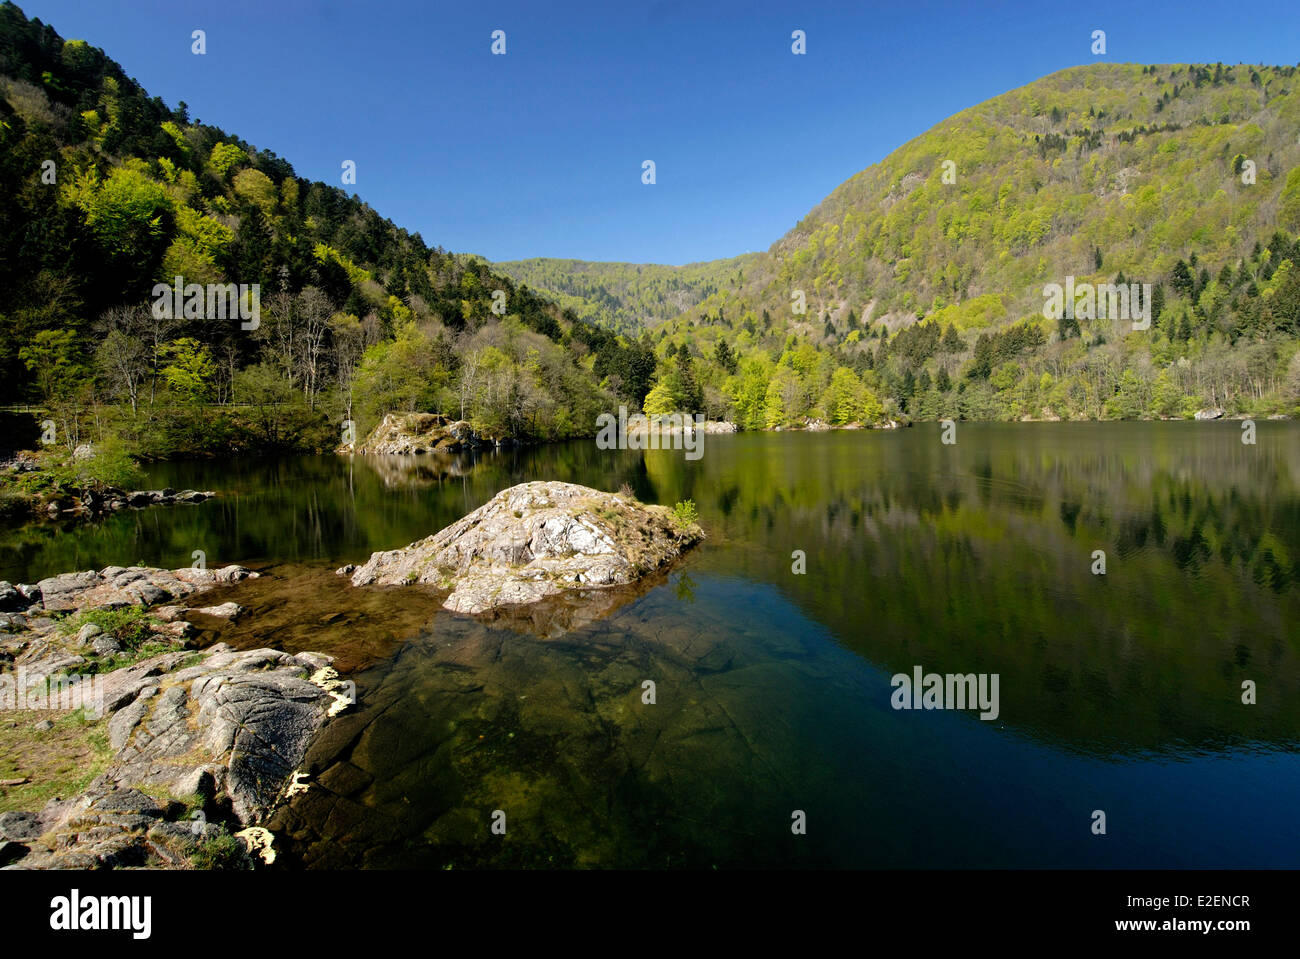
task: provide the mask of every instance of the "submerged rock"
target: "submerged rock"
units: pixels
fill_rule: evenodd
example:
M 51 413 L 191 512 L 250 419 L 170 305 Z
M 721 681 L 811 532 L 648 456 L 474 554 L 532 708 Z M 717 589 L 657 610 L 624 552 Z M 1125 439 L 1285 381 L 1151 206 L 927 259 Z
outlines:
M 631 498 L 562 482 L 530 482 L 506 489 L 475 511 L 430 537 L 396 550 L 376 553 L 350 576 L 354 586 L 427 584 L 452 590 L 442 604 L 453 612 L 478 614 L 502 608 L 532 604 L 574 589 L 599 589 L 632 585 L 648 574 L 665 567 L 704 537 L 697 524 L 682 524 L 667 507 L 644 505 Z

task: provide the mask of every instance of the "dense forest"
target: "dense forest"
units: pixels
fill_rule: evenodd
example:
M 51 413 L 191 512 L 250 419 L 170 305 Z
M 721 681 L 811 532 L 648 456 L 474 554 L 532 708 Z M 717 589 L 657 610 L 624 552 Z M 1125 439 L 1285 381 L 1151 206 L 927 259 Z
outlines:
M 734 258 L 677 266 L 603 262 L 596 263 L 569 259 L 539 258 L 494 263 L 494 268 L 519 282 L 541 291 L 580 318 L 601 324 L 619 331 L 636 333 L 679 315 L 716 293 L 725 284 L 736 284 L 748 265 L 759 258 L 759 254 L 745 254 Z
M 596 414 L 622 402 L 638 405 L 650 387 L 655 360 L 649 347 L 582 320 L 475 258 L 449 253 L 396 226 L 344 190 L 297 177 L 286 160 L 189 116 L 183 101 L 174 109 L 149 96 L 100 50 L 60 35 L 7 2 L 0 6 L 0 175 L 9 186 L 0 196 L 0 329 L 0 405 L 35 405 L 54 416 L 63 445 L 114 438 L 139 455 L 159 456 L 225 449 L 334 447 L 348 419 L 361 434 L 389 409 L 430 410 L 469 420 L 486 436 L 549 439 L 591 433 Z M 152 290 L 180 275 L 186 284 L 259 284 L 260 322 L 156 315 Z
M 537 259 L 497 265 L 428 245 L 340 188 L 297 177 L 287 161 L 151 97 L 106 54 L 0 4 L 0 174 L 11 187 L 0 195 L 0 405 L 35 409 L 57 422 L 60 444 L 70 451 L 84 440 L 146 458 L 223 450 L 333 448 L 348 421 L 361 435 L 389 410 L 423 410 L 467 420 L 489 439 L 554 439 L 593 434 L 597 414 L 618 406 L 699 413 L 754 429 L 954 417 L 975 419 L 1187 417 L 1207 406 L 1247 415 L 1294 415 L 1300 405 L 1300 85 L 1295 67 L 1098 65 L 1068 69 L 955 115 L 846 182 L 767 252 L 681 267 Z M 1086 283 L 1147 284 L 1153 291 L 1150 329 L 1111 317 L 1045 318 L 1042 289 L 1070 277 Z M 260 321 L 159 315 L 151 291 L 179 276 L 188 284 L 258 284 Z

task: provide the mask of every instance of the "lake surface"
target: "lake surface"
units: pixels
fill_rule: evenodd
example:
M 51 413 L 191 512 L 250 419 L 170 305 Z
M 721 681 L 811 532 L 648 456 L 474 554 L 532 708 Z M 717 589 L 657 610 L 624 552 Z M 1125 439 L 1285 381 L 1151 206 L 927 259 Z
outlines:
M 156 464 L 148 485 L 222 490 L 214 502 L 122 513 L 95 525 L 0 530 L 0 578 L 19 581 L 110 564 L 190 565 L 201 549 L 209 566 L 238 561 L 268 574 L 229 591 L 252 612 L 204 639 L 328 652 L 358 685 L 358 708 L 334 721 L 307 761 L 314 782 L 273 820 L 286 867 L 453 867 L 496 866 L 1167 867 L 1300 866 L 1300 427 L 1260 421 L 1256 445 L 1242 445 L 1239 423 L 959 424 L 955 446 L 942 445 L 937 424 L 896 431 L 707 436 L 698 462 L 672 451 L 598 451 L 592 441 L 463 457 L 372 460 L 333 457 Z M 431 534 L 514 482 L 560 479 L 616 491 L 625 482 L 650 503 L 694 499 L 709 539 L 675 569 L 593 622 L 485 623 L 440 611 L 436 596 L 410 589 L 355 590 L 332 569 Z M 972 709 L 895 710 L 891 676 L 916 668 L 942 674 L 998 674 L 998 718 L 986 722 Z M 1243 681 L 1256 683 L 1257 704 L 1242 704 Z M 1105 811 L 1106 834 L 1093 834 L 1094 810 Z M 1094 574 L 1094 550 L 1105 551 L 1106 574 Z M 494 811 L 504 812 L 506 834 L 492 834 Z M 791 832 L 796 810 L 806 818 L 806 835 Z M 644 681 L 655 682 L 655 703 L 643 703 Z M 793 572 L 795 550 L 806 556 L 806 573 Z

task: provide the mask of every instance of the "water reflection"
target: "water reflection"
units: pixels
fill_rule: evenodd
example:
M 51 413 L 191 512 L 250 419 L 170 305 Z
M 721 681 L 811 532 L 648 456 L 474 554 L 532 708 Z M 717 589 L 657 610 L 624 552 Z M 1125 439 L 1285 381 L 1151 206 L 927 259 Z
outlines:
M 1300 661 L 1294 624 L 1300 620 L 1300 431 L 1291 423 L 1262 423 L 1257 446 L 1243 446 L 1234 424 L 959 424 L 956 446 L 941 445 L 936 426 L 895 432 L 707 436 L 700 461 L 669 452 L 600 452 L 590 443 L 410 461 L 312 457 L 277 463 L 161 464 L 151 484 L 224 490 L 217 502 L 123 514 L 92 528 L 27 527 L 0 534 L 0 577 L 27 581 L 53 572 L 139 560 L 178 567 L 199 547 L 215 562 L 261 562 L 269 576 L 234 587 L 250 615 L 209 638 L 329 652 L 357 674 L 363 702 L 313 754 L 316 785 L 281 814 L 292 839 L 286 862 L 310 865 L 1282 865 L 1300 862 L 1292 809 L 1300 796 Z M 353 591 L 331 569 L 432 533 L 512 484 L 539 477 L 633 490 L 652 503 L 694 499 L 710 538 L 673 574 L 603 605 L 486 623 L 445 615 L 425 593 Z M 891 711 L 888 676 L 920 665 L 927 671 L 1000 674 L 1000 718 L 991 724 L 964 713 Z M 1099 845 L 1074 820 L 1076 807 L 1144 823 L 1141 835 Z M 486 831 L 489 813 L 501 807 L 512 824 L 503 842 Z M 789 823 L 798 808 L 818 827 L 792 845 Z M 1258 684 L 1258 704 L 1242 705 L 1244 681 Z M 657 683 L 657 704 L 641 703 L 644 681 Z M 1106 574 L 1093 575 L 1095 550 L 1106 552 Z M 792 570 L 794 550 L 806 553 L 806 574 Z

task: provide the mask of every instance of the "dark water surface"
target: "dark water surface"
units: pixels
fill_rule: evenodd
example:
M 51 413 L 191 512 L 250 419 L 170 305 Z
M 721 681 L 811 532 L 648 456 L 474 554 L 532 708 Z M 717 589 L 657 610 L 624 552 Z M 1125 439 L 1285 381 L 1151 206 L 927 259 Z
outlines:
M 28 582 L 53 573 L 116 564 L 188 566 L 202 549 L 209 565 L 243 562 L 269 574 L 229 590 L 251 613 L 206 639 L 330 652 L 358 685 L 359 707 L 335 721 L 307 761 L 315 780 L 274 821 L 288 866 L 1045 866 L 1300 866 L 1300 427 L 1267 421 L 1250 447 L 1234 423 L 959 425 L 956 446 L 942 446 L 934 424 L 901 431 L 707 436 L 698 462 L 675 452 L 599 452 L 591 441 L 472 457 L 374 461 L 333 457 L 162 464 L 150 468 L 150 485 L 222 490 L 213 502 L 124 513 L 92 526 L 33 526 L 0 532 L 0 578 Z M 486 624 L 441 612 L 436 598 L 410 589 L 354 590 L 331 569 L 433 533 L 512 483 L 555 478 L 615 490 L 625 481 L 647 502 L 695 501 L 709 539 L 681 565 L 602 618 L 545 639 L 516 623 Z M 973 710 L 893 710 L 891 674 L 925 672 L 998 674 L 999 717 L 983 722 Z M 1244 680 L 1257 683 L 1257 705 L 1242 705 Z M 1106 812 L 1106 835 L 1092 834 L 1093 810 Z M 1106 551 L 1106 575 L 1091 573 L 1095 549 Z M 793 811 L 806 814 L 807 835 L 791 833 Z M 505 812 L 506 835 L 491 833 L 493 811 Z M 806 574 L 792 573 L 792 551 L 806 553 Z M 644 681 L 655 681 L 656 703 L 642 703 Z

